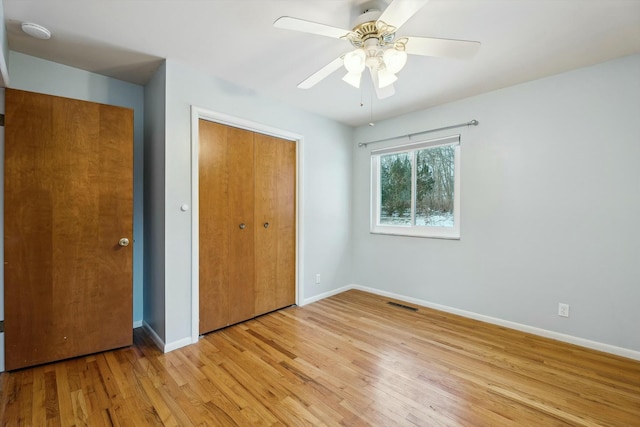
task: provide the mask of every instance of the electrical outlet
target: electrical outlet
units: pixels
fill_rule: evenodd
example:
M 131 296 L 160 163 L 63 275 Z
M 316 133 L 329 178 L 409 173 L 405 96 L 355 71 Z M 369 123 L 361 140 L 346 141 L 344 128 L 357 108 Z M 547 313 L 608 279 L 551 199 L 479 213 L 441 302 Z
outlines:
M 558 308 L 558 315 L 564 317 L 569 317 L 569 304 L 561 303 L 559 303 Z
M 316 274 L 315 278 L 315 282 L 316 284 L 320 284 L 321 282 L 321 276 L 318 272 L 318 274 Z

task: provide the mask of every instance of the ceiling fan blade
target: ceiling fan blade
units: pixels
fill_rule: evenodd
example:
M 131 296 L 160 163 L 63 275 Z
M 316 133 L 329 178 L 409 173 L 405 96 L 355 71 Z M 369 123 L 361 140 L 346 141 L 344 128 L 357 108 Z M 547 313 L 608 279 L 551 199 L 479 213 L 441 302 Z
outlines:
M 352 32 L 350 30 L 346 30 L 331 26 L 314 22 L 287 16 L 284 16 L 277 19 L 273 24 L 274 27 L 284 29 L 298 31 L 335 38 L 341 38 Z
M 384 11 L 378 20 L 383 22 L 388 25 L 391 25 L 398 29 L 426 4 L 429 0 L 394 0 Z
M 473 57 L 478 51 L 481 45 L 481 42 L 460 40 L 422 37 L 408 37 L 405 50 L 408 54 L 461 59 L 467 59 Z
M 395 94 L 395 89 L 393 84 L 390 84 L 382 88 L 379 88 L 379 80 L 377 70 L 372 70 L 374 69 L 368 66 L 372 80 L 376 93 L 378 99 L 384 99 L 389 97 Z
M 343 56 L 337 58 L 316 72 L 300 83 L 297 87 L 303 89 L 308 89 L 312 87 L 319 82 L 343 66 Z

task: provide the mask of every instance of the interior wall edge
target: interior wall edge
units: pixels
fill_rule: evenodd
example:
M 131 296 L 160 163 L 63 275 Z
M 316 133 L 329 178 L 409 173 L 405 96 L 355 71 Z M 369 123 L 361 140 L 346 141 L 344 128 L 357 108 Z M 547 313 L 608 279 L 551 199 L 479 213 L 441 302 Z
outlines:
M 164 342 L 152 327 L 150 324 L 148 324 L 144 319 L 142 322 L 142 326 L 145 331 L 150 337 L 158 349 L 164 352 L 165 344 Z
M 5 147 L 4 136 L 4 126 L 0 126 L 0 188 L 4 189 L 4 152 Z M 0 321 L 4 321 L 4 267 L 0 271 Z M 5 336 L 4 332 L 0 332 L 0 372 L 5 372 Z M 5 89 L 0 87 L 0 113 L 5 114 Z M 4 224 L 4 191 L 2 189 L 2 197 L 0 197 L 0 223 Z M 0 247 L 0 265 L 4 266 L 4 243 Z M 4 241 L 4 225 L 0 226 L 0 240 Z

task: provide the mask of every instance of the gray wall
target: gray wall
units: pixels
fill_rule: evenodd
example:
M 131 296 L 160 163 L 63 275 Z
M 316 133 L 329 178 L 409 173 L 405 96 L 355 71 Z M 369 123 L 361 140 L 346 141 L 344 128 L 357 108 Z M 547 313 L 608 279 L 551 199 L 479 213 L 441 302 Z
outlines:
M 143 106 L 144 88 L 140 86 L 22 54 L 10 50 L 9 57 L 9 72 L 11 76 L 11 88 L 52 95 L 132 108 L 134 112 L 134 269 L 133 290 L 134 322 L 142 322 L 143 314 L 143 240 L 143 122 L 144 110 Z
M 303 237 L 300 292 L 302 301 L 348 284 L 351 280 L 350 235 L 351 201 L 352 128 L 284 105 L 247 90 L 215 79 L 176 60 L 168 59 L 166 63 L 166 99 L 165 174 L 164 211 L 156 204 L 157 209 L 147 214 L 164 216 L 164 262 L 158 254 L 153 255 L 159 259 L 147 259 L 150 265 L 164 264 L 164 283 L 149 279 L 147 286 L 155 288 L 154 292 L 164 292 L 165 332 L 155 331 L 168 347 L 183 345 L 191 336 L 191 211 L 182 212 L 179 207 L 185 203 L 191 205 L 191 122 L 190 109 L 192 105 L 302 135 L 304 139 L 304 149 L 301 161 L 302 174 L 300 184 L 303 197 L 300 218 Z M 314 279 L 316 273 L 322 274 L 322 283 L 315 286 Z M 151 301 L 145 293 L 145 304 L 161 304 L 160 299 Z M 159 312 L 163 307 L 150 307 L 150 311 Z
M 354 283 L 462 310 L 632 350 L 640 351 L 640 187 L 640 55 L 634 55 L 407 115 L 356 129 L 356 142 L 404 134 L 478 119 L 480 126 L 461 130 L 461 241 L 369 235 L 369 197 L 370 149 L 357 148 L 354 141 L 353 193 L 354 197 L 353 232 Z M 559 301 L 572 306 L 569 319 L 557 315 Z

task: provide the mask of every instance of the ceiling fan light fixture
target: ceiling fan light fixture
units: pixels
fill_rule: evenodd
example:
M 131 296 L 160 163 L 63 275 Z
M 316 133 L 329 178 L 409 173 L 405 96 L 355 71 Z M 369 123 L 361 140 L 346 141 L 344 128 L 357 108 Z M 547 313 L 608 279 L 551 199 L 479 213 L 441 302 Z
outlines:
M 360 88 L 361 77 L 362 73 L 355 73 L 349 72 L 341 79 L 352 86 L 356 88 Z
M 404 51 L 398 50 L 394 48 L 390 48 L 385 50 L 383 54 L 383 60 L 388 71 L 394 74 L 402 70 L 407 61 L 407 53 Z
M 363 49 L 357 49 L 347 53 L 344 58 L 344 65 L 348 72 L 357 74 L 362 73 L 365 67 L 366 54 Z
M 406 63 L 408 54 L 414 55 L 459 58 L 463 59 L 472 57 L 480 47 L 480 43 L 472 41 L 426 37 L 396 37 L 396 32 L 426 4 L 429 0 L 357 0 L 365 10 L 353 23 L 351 30 L 339 28 L 328 25 L 283 15 L 274 22 L 274 27 L 349 41 L 355 50 L 344 53 L 300 83 L 297 87 L 308 89 L 344 66 L 348 73 L 342 79 L 358 89 L 360 85 L 362 72 L 368 68 L 378 99 L 388 98 L 395 93 L 394 82 L 398 79 L 396 74 L 402 70 Z M 384 11 L 373 9 L 373 3 L 385 4 Z
M 398 79 L 397 76 L 386 68 L 382 68 L 378 70 L 378 88 L 383 88 L 392 84 Z

